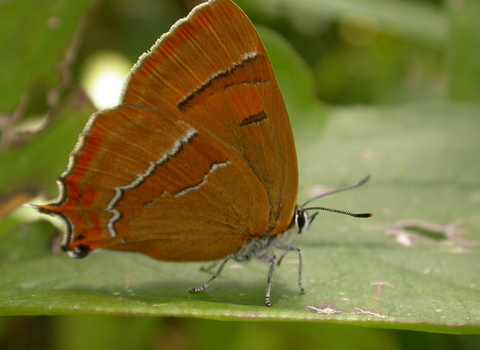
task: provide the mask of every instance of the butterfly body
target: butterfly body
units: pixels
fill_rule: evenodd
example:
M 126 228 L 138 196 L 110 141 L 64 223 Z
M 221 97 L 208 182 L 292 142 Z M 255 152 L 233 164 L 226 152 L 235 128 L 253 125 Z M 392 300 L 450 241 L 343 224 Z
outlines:
M 127 79 L 120 104 L 113 108 L 99 111 L 91 117 L 70 157 L 69 166 L 59 180 L 60 197 L 52 204 L 36 206 L 41 212 L 61 217 L 67 228 L 62 247 L 72 257 L 80 258 L 99 248 L 140 252 L 160 261 L 205 261 L 225 259 L 212 281 L 230 258 L 243 262 L 254 257 L 271 262 L 266 302 L 269 306 L 271 277 L 278 260 L 271 250 L 297 251 L 301 262 L 301 251 L 287 243 L 291 238 L 276 239 L 298 224 L 299 232 L 312 221 L 301 208 L 297 208 L 298 172 L 294 141 L 285 105 L 268 56 L 255 28 L 240 8 L 229 0 L 211 0 L 194 8 L 187 18 L 179 21 L 157 41 L 150 51 L 141 56 Z

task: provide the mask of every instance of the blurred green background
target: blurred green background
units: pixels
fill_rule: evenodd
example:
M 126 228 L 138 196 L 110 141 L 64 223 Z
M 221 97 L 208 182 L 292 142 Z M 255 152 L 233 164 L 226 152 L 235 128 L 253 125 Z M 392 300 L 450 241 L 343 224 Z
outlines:
M 76 271 L 73 264 L 60 273 L 43 243 L 52 236 L 53 229 L 12 214 L 12 209 L 41 193 L 50 200 L 57 195 L 54 180 L 66 167 L 66 158 L 93 107 L 84 96 L 81 88 L 93 56 L 105 50 L 119 54 L 131 65 L 178 19 L 184 17 L 195 4 L 191 1 L 169 0 L 40 1 L 36 0 L 12 0 L 0 2 L 0 112 L 1 130 L 0 171 L 0 252 L 2 295 L 1 310 L 0 327 L 0 349 L 263 349 L 480 349 L 480 336 L 418 332 L 398 329 L 422 329 L 422 317 L 414 318 L 420 328 L 378 320 L 363 327 L 342 323 L 283 321 L 281 312 L 263 322 L 260 317 L 241 315 L 242 321 L 213 313 L 214 307 L 209 305 L 200 313 L 202 318 L 122 316 L 122 308 L 95 308 L 95 304 L 75 315 L 75 307 L 63 307 L 68 300 L 53 294 L 49 307 L 36 308 L 29 296 L 35 297 L 38 284 L 34 276 L 21 280 L 33 265 L 41 265 L 50 286 L 61 285 L 53 276 Z M 408 210 L 412 202 L 400 196 L 405 189 L 388 193 L 386 181 L 375 187 L 387 197 L 392 193 L 399 202 L 395 212 L 409 218 L 421 212 L 424 217 L 449 220 L 464 212 L 471 240 L 480 238 L 478 164 L 478 143 L 470 142 L 480 130 L 479 117 L 480 85 L 480 5 L 478 1 L 392 0 L 237 0 L 255 25 L 271 28 L 287 40 L 293 49 L 288 56 L 304 67 L 289 74 L 292 68 L 269 50 L 291 115 L 299 154 L 301 183 L 315 184 L 316 165 L 306 166 L 309 162 L 342 168 L 326 176 L 325 183 L 333 184 L 338 175 L 356 171 L 349 179 L 356 180 L 368 172 L 391 173 L 401 179 L 419 180 L 413 175 L 419 168 L 396 169 L 394 162 L 375 167 L 345 158 L 345 138 L 352 137 L 347 126 L 337 125 L 318 142 L 329 153 L 315 157 L 310 141 L 321 137 L 311 133 L 312 124 L 319 129 L 330 119 L 344 120 L 358 126 L 359 143 L 389 131 L 406 128 L 436 132 L 435 117 L 461 126 L 437 156 L 452 166 L 454 175 L 440 172 L 437 179 L 431 176 L 419 186 L 424 189 L 446 178 L 454 189 Z M 465 305 L 448 328 L 431 330 L 447 333 L 480 333 L 478 279 L 466 278 L 472 289 L 452 297 Z M 473 246 L 474 258 L 458 263 L 446 280 L 467 270 L 478 278 L 478 248 Z M 356 211 L 370 210 L 372 197 L 368 191 L 365 196 L 355 195 L 340 204 Z M 378 132 L 361 130 L 361 124 L 395 115 L 399 124 L 378 125 Z M 420 248 L 416 253 L 396 260 L 399 265 L 415 264 L 415 258 L 424 252 Z M 405 134 L 403 147 L 411 146 L 414 152 L 422 146 Z M 397 218 L 384 208 L 374 213 L 387 221 Z M 449 155 L 447 145 L 456 147 L 466 158 Z M 252 300 L 259 301 L 263 285 L 255 285 Z M 44 139 L 31 132 L 42 128 L 49 123 Z M 471 192 L 473 207 L 464 197 L 451 194 Z M 124 315 L 149 315 L 148 311 L 129 311 Z M 341 242 L 344 246 L 356 244 L 354 236 Z M 338 130 L 346 130 L 344 139 L 335 140 Z M 339 223 L 322 223 L 327 231 Z M 417 115 L 424 124 L 416 124 L 412 117 Z M 307 77 L 297 77 L 296 72 L 307 72 Z M 428 175 L 438 169 L 426 166 Z M 450 123 L 438 130 L 449 132 Z M 222 301 L 233 290 L 225 289 Z M 281 292 L 293 295 L 294 287 Z M 188 306 L 177 314 L 188 315 Z M 48 238 L 34 238 L 39 231 Z M 469 329 L 451 327 L 454 322 Z M 451 215 L 448 205 L 459 210 Z M 54 257 L 56 263 L 66 264 L 59 257 Z M 360 230 L 371 231 L 372 226 L 363 226 Z M 390 305 L 403 300 L 388 299 Z M 29 249 L 16 248 L 24 242 Z M 424 154 L 426 164 L 432 154 Z M 438 263 L 445 251 L 439 250 Z M 18 268 L 17 262 L 25 263 L 24 268 Z M 296 318 L 286 312 L 285 319 Z M 271 39 L 263 27 L 261 33 Z M 431 192 L 422 192 L 423 200 Z M 457 114 L 458 102 L 462 112 Z

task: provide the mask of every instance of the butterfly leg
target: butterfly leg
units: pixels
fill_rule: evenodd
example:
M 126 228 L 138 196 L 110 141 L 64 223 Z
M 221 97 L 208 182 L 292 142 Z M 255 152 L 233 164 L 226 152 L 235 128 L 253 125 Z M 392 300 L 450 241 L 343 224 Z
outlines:
M 200 292 L 208 288 L 209 286 L 213 281 L 215 279 L 220 275 L 227 262 L 232 258 L 234 257 L 233 253 L 232 255 L 229 255 L 221 264 L 218 269 L 215 273 L 207 283 L 200 287 L 194 288 L 190 288 L 189 291 L 192 292 Z M 209 267 L 211 268 L 215 265 L 211 266 Z
M 266 306 L 271 307 L 270 294 L 271 296 L 271 288 L 273 275 L 275 270 L 278 265 L 278 258 L 274 255 L 270 260 L 271 264 L 267 279 L 267 286 L 265 300 L 265 304 Z
M 278 260 L 278 264 L 276 265 L 280 266 L 282 261 L 286 255 L 287 255 L 289 251 L 287 251 L 283 253 Z
M 277 248 L 284 250 L 285 252 L 281 257 L 278 262 L 278 266 L 279 265 L 281 261 L 289 251 L 296 251 L 298 254 L 299 259 L 298 276 L 298 282 L 299 288 L 302 294 L 304 294 L 305 290 L 303 284 L 303 254 L 301 249 L 297 247 L 291 246 L 282 246 Z

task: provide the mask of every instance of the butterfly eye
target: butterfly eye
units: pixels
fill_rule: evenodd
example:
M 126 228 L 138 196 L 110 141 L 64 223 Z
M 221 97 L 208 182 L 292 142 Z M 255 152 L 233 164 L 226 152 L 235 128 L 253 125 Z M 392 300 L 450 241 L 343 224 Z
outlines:
M 298 233 L 306 232 L 318 213 L 319 212 L 315 212 L 312 216 L 308 216 L 307 212 L 302 208 L 297 208 L 295 214 L 294 219 L 295 225 L 298 229 Z
M 295 214 L 295 219 L 294 217 L 295 223 L 295 227 L 296 225 L 299 234 L 307 230 L 311 220 L 308 215 L 303 209 L 304 208 L 297 208 Z

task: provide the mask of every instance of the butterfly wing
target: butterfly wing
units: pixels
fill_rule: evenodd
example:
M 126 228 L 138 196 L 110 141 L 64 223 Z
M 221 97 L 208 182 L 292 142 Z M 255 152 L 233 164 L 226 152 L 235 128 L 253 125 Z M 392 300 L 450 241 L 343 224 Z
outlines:
M 62 216 L 69 228 L 63 247 L 79 258 L 95 248 L 121 249 L 139 251 L 161 260 L 186 261 L 218 259 L 234 253 L 249 239 L 284 233 L 291 226 L 297 191 L 297 166 L 292 134 L 282 97 L 267 55 L 253 25 L 239 8 L 229 0 L 217 0 L 199 6 L 184 20 L 180 21 L 154 45 L 150 52 L 142 56 L 129 77 L 120 106 L 93 115 L 71 157 L 69 168 L 60 180 L 62 195 L 56 203 L 38 207 L 45 212 Z

